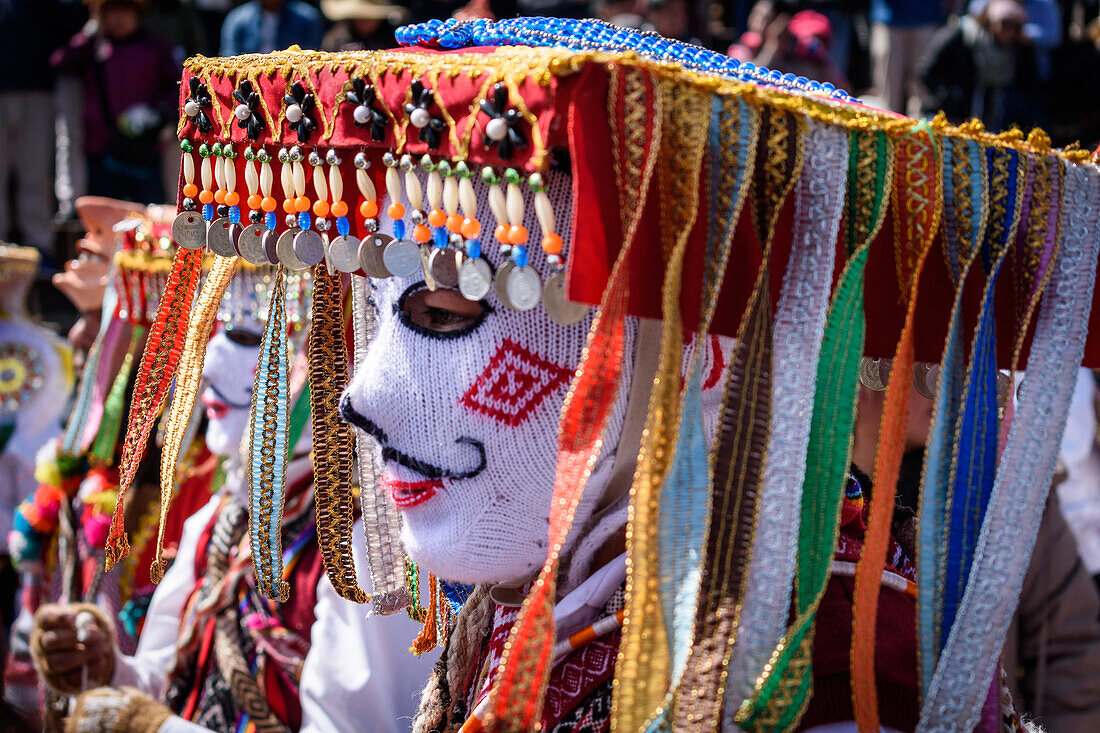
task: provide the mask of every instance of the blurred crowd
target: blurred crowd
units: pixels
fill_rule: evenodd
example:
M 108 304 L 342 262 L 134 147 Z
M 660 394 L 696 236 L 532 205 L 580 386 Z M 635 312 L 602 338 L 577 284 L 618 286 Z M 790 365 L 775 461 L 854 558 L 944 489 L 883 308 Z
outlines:
M 625 27 L 652 29 L 668 37 L 694 42 L 764 66 L 832 83 L 860 96 L 866 103 L 911 115 L 930 115 L 942 110 L 953 123 L 977 117 L 990 129 L 1043 127 L 1058 145 L 1078 141 L 1091 148 L 1100 138 L 1100 98 L 1096 71 L 1100 69 L 1100 0 L 569 0 L 42 0 L 0 0 L 0 37 L 7 47 L 9 70 L 0 81 L 0 239 L 36 246 L 43 254 L 46 271 L 66 253 L 56 251 L 59 235 L 74 218 L 74 200 L 87 193 L 149 203 L 164 201 L 177 184 L 179 159 L 173 143 L 180 67 L 189 55 L 236 55 L 297 46 L 335 51 L 393 47 L 396 26 L 435 17 L 506 17 L 514 15 L 596 16 Z

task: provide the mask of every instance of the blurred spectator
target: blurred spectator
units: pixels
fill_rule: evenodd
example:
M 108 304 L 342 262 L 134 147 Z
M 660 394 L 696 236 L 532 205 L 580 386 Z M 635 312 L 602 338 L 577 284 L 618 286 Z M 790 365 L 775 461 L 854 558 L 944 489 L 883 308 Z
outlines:
M 752 61 L 760 52 L 763 46 L 765 33 L 778 14 L 774 3 L 770 0 L 760 0 L 751 7 L 746 23 L 746 29 L 735 44 L 729 48 L 728 55 L 743 61 Z
M 918 62 L 939 26 L 945 21 L 941 0 L 871 0 L 871 52 L 874 86 L 890 110 L 904 114 L 916 114 L 922 102 L 922 93 L 918 80 Z M 914 103 L 914 109 L 910 110 L 910 105 Z
M 326 17 L 335 23 L 324 36 L 320 49 L 327 51 L 356 51 L 389 49 L 396 45 L 394 34 L 395 26 L 401 23 L 407 15 L 407 10 L 402 7 L 388 4 L 383 0 L 321 0 L 321 10 Z
M 648 0 L 648 6 L 644 16 L 648 28 L 655 31 L 664 37 L 682 41 L 692 41 L 691 24 L 691 12 L 687 0 Z
M 139 0 L 91 0 L 92 19 L 67 44 L 53 54 L 52 63 L 61 73 L 82 75 L 84 96 L 83 113 L 84 147 L 88 164 L 88 184 L 91 193 L 144 202 L 155 202 L 162 198 L 157 137 L 165 123 L 176 118 L 179 66 L 173 61 L 170 44 L 145 30 L 142 24 L 143 1 Z
M 199 20 L 203 30 L 204 46 L 199 53 L 210 56 L 217 55 L 219 51 L 220 35 L 222 26 L 227 15 L 235 4 L 232 0 L 193 0 Z
M 1063 39 L 1062 26 L 1062 14 L 1059 5 L 1053 0 L 1016 0 L 1023 6 L 1028 18 L 1023 29 L 1024 38 L 1035 45 L 1035 54 L 1039 81 L 1045 82 L 1050 80 L 1052 68 L 1052 52 L 1060 47 Z M 970 0 L 969 14 L 979 18 L 988 5 L 988 0 Z
M 249 0 L 227 14 L 221 30 L 221 56 L 230 56 L 253 53 L 268 53 L 275 50 L 283 50 L 293 45 L 299 45 L 302 49 L 320 49 L 325 24 L 324 19 L 317 8 L 299 0 Z
M 1027 125 L 1029 121 L 1019 118 L 1019 104 L 1011 117 L 1009 105 L 1014 93 L 1018 98 L 1035 84 L 1034 46 L 1025 42 L 1022 32 L 1028 17 L 1022 6 L 1012 0 L 990 0 L 981 17 L 966 15 L 954 20 L 935 34 L 921 63 L 920 76 L 930 93 L 923 113 L 930 115 L 941 109 L 952 122 L 961 122 L 973 117 L 981 119 L 990 130 L 1001 130 L 1013 122 Z
M 147 0 L 144 16 L 144 25 L 152 33 L 170 42 L 174 57 L 181 66 L 184 60 L 191 55 L 202 52 L 206 47 L 204 31 L 194 3 L 190 0 Z
M 831 27 L 827 18 L 817 11 L 803 10 L 791 16 L 781 13 L 772 18 L 763 33 L 763 40 L 757 53 L 747 59 L 760 66 L 824 82 L 828 82 L 842 88 L 847 86 L 847 79 L 838 70 L 829 53 L 832 37 Z M 743 47 L 747 52 L 751 48 L 747 45 Z M 755 43 L 755 39 L 749 38 L 749 43 Z
M 0 76 L 0 239 L 14 239 L 12 227 L 17 221 L 22 242 L 35 247 L 45 254 L 52 253 L 51 223 L 54 211 L 51 195 L 50 165 L 54 156 L 52 91 L 55 75 L 49 64 L 49 56 L 75 28 L 68 27 L 66 19 L 69 15 L 57 0 L 0 0 L 0 35 L 5 45 L 5 73 Z M 14 197 L 8 187 L 15 183 Z M 14 212 L 10 204 L 14 200 Z

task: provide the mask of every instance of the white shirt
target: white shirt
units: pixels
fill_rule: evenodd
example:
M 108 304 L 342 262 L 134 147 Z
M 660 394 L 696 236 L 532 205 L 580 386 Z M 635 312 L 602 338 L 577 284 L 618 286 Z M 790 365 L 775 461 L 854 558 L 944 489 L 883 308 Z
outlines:
M 299 693 L 303 717 L 301 733 L 338 733 L 367 730 L 385 732 L 409 731 L 422 689 L 434 665 L 436 653 L 414 657 L 408 650 L 420 627 L 403 613 L 391 616 L 366 618 L 370 609 L 339 597 L 326 576 L 322 575 L 318 588 L 310 650 L 303 664 Z M 134 686 L 157 699 L 163 699 L 185 603 L 195 585 L 194 566 L 198 540 L 220 503 L 220 493 L 185 522 L 176 560 L 165 575 L 152 598 L 138 647 L 133 656 L 118 655 L 112 684 Z M 369 574 L 365 566 L 366 551 L 361 521 L 355 523 L 353 547 L 358 576 L 370 593 Z M 160 733 L 191 733 L 208 730 L 173 715 L 160 729 Z M 292 483 L 295 464 L 288 468 L 288 483 Z

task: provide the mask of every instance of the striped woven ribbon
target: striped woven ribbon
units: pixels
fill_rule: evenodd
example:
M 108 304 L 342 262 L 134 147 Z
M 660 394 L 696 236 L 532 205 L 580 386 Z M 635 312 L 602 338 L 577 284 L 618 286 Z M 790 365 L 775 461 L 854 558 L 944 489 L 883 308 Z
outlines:
M 136 474 L 146 449 L 150 433 L 163 407 L 180 358 L 186 333 L 184 326 L 188 321 L 203 261 L 203 251 L 180 248 L 176 253 L 146 344 L 135 383 L 120 465 L 119 493 L 105 548 L 105 568 L 109 570 L 130 551 L 123 524 L 124 497 Z
M 816 613 L 828 579 L 833 558 L 841 501 L 848 470 L 858 386 L 858 364 L 862 353 L 866 326 L 863 307 L 863 282 L 870 245 L 883 223 L 892 182 L 893 143 L 883 131 L 850 131 L 845 229 L 847 262 L 834 291 L 826 319 L 816 383 L 800 523 L 795 602 L 796 616 L 756 684 L 754 697 L 743 704 L 736 720 L 746 729 L 763 731 L 788 730 L 795 726 L 805 710 L 812 685 L 811 651 Z
M 283 602 L 289 597 L 289 585 L 283 580 L 281 534 L 289 444 L 289 425 L 290 399 L 285 292 L 286 282 L 285 268 L 279 266 L 271 293 L 268 321 L 263 332 L 255 379 L 249 434 L 249 468 L 247 475 L 250 494 L 250 536 L 258 588 L 266 597 Z
M 756 545 L 769 551 L 752 553 L 739 630 L 728 673 L 724 729 L 733 730 L 733 718 L 742 702 L 751 696 L 754 683 L 781 639 L 788 619 L 798 543 L 797 526 L 813 407 L 814 385 L 833 274 L 835 249 L 844 199 L 845 174 L 848 161 L 848 138 L 842 130 L 812 121 L 808 123 L 803 172 L 795 188 L 796 209 L 791 252 L 775 316 L 771 408 L 772 422 L 759 501 Z
M 1095 264 L 1100 244 L 1100 172 L 1095 165 L 1073 165 L 1066 161 L 1064 167 L 1059 250 L 1040 310 L 1025 376 L 1019 391 L 1019 407 L 998 465 L 996 479 L 958 615 L 958 622 L 952 627 L 931 683 L 924 696 L 919 731 L 973 730 L 978 720 L 1018 598 L 1038 529 L 1057 458 L 1058 441 L 1049 439 L 1063 431 L 1075 376 L 1083 354 L 1096 274 Z
M 922 690 L 928 690 L 940 647 L 936 632 L 941 605 L 939 591 L 942 576 L 939 572 L 938 561 L 943 531 L 946 499 L 965 376 L 962 332 L 964 287 L 970 267 L 977 255 L 984 237 L 986 206 L 986 169 L 980 144 L 972 140 L 945 138 L 943 154 L 944 235 L 943 246 L 949 274 L 956 288 L 941 364 L 939 385 L 934 404 L 919 501 L 917 560 L 918 655 Z

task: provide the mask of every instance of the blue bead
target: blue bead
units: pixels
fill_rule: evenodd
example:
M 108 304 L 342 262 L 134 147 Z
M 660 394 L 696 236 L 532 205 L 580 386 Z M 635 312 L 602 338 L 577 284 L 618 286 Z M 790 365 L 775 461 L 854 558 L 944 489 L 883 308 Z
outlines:
M 395 238 L 400 239 L 404 239 L 406 232 L 406 223 L 402 220 L 395 220 L 394 223 L 394 227 L 393 229 Z
M 235 224 L 240 223 L 241 217 L 239 206 L 233 205 L 229 210 L 229 214 L 228 218 L 230 222 Z
M 524 246 L 516 246 L 513 251 L 513 258 L 514 264 L 518 267 L 526 266 L 528 262 L 527 248 Z
M 275 212 L 266 212 L 264 219 L 265 228 L 268 230 L 274 230 L 277 225 L 277 218 Z
M 472 258 L 476 258 L 481 256 L 481 248 L 479 239 L 472 239 L 467 241 L 467 254 Z
M 350 224 L 346 216 L 339 216 L 336 221 L 336 228 L 340 236 L 348 236 L 350 232 Z
M 434 228 L 432 233 L 433 239 L 433 244 L 438 248 L 444 248 L 447 244 L 448 237 L 447 236 L 447 230 L 443 227 Z
M 214 208 L 213 204 L 203 204 L 202 214 L 203 218 L 208 222 L 213 221 L 214 217 Z
M 310 228 L 311 224 L 311 220 L 310 216 L 308 212 L 303 211 L 298 213 L 297 221 L 299 226 L 302 230 L 306 230 Z
M 831 93 L 836 90 L 836 86 L 829 82 L 825 82 L 820 85 L 821 89 L 826 92 Z
M 831 95 L 830 94 L 831 98 L 842 101 L 847 100 L 848 96 L 847 92 L 838 88 L 837 90 L 833 91 Z

